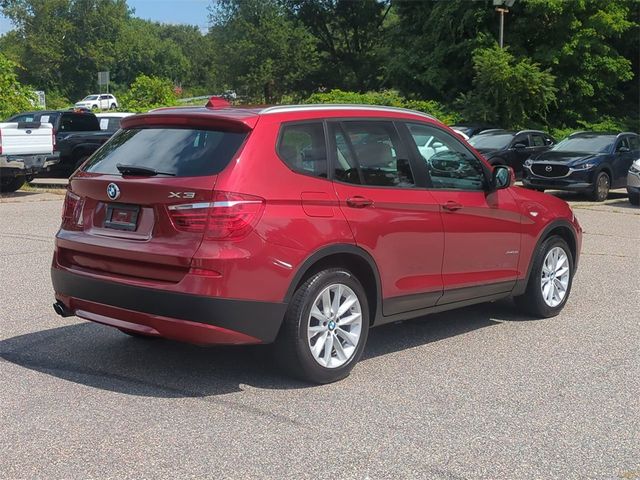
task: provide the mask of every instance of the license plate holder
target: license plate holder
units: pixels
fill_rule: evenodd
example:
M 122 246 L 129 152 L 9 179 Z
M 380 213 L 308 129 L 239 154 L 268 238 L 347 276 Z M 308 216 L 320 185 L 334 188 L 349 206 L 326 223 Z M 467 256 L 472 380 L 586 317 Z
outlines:
M 137 224 L 140 208 L 138 205 L 121 204 L 108 204 L 107 206 L 104 224 L 104 228 L 128 231 L 135 231 L 137 228 Z

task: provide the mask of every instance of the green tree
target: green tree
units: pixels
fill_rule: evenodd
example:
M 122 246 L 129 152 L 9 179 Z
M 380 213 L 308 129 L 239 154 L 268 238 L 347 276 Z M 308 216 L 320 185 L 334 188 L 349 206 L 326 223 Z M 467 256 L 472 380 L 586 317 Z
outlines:
M 17 26 L 17 39 L 21 46 L 22 63 L 30 67 L 21 75 L 24 80 L 40 89 L 47 90 L 55 90 L 73 98 L 80 97 L 97 90 L 97 71 L 110 70 L 114 62 L 114 47 L 120 30 L 129 17 L 129 11 L 126 0 L 1 0 L 4 14 Z
M 215 46 L 215 57 L 220 76 L 227 85 L 254 100 L 270 103 L 279 100 L 284 94 L 292 92 L 300 85 L 301 81 L 315 69 L 317 64 L 316 42 L 306 29 L 288 17 L 284 8 L 274 0 L 221 0 L 216 5 L 211 14 L 212 27 L 210 33 Z
M 546 123 L 546 116 L 556 99 L 555 77 L 547 71 L 542 71 L 538 65 L 525 58 L 518 60 L 506 49 L 500 49 L 496 44 L 494 47 L 477 49 L 473 56 L 474 69 L 473 90 L 461 95 L 458 104 L 467 120 L 486 122 L 513 128 L 524 127 L 531 123 Z
M 22 111 L 33 109 L 35 101 L 35 96 L 32 90 L 19 82 L 16 73 L 17 65 L 0 53 L 0 120 Z
M 129 89 L 121 98 L 121 102 L 125 110 L 136 112 L 144 112 L 156 108 L 175 105 L 176 99 L 171 81 L 162 78 L 154 77 L 150 77 L 143 74 L 137 77 Z
M 299 20 L 314 36 L 318 41 L 318 48 L 320 56 L 320 67 L 313 79 L 316 83 L 328 88 L 336 87 L 363 92 L 380 88 L 383 84 L 384 74 L 388 56 L 388 43 L 387 32 L 392 14 L 390 15 L 392 5 L 390 0 L 284 0 L 285 5 L 293 17 Z

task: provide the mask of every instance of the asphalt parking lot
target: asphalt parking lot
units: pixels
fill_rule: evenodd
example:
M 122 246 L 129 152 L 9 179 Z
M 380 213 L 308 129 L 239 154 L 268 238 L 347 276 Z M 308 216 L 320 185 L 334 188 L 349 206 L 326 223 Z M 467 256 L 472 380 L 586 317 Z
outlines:
M 518 314 L 510 302 L 487 304 L 372 330 L 364 357 L 347 380 L 331 385 L 310 387 L 282 376 L 271 364 L 267 348 L 204 348 L 162 341 L 133 340 L 111 328 L 53 314 L 49 269 L 54 235 L 59 223 L 62 195 L 26 191 L 0 199 L 0 479 L 38 478 L 119 479 L 163 478 L 546 479 L 640 479 L 640 209 L 631 207 L 624 196 L 615 192 L 605 206 L 568 196 L 585 230 L 582 258 L 569 303 L 558 318 L 534 321 Z

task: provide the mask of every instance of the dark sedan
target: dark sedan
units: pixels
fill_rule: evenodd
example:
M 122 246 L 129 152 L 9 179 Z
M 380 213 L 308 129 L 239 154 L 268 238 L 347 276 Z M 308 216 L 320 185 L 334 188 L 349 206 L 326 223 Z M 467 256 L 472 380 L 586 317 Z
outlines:
M 552 137 L 544 132 L 536 130 L 510 131 L 499 129 L 493 129 L 481 133 L 469 139 L 468 143 L 484 156 L 492 165 L 506 165 L 512 167 L 518 178 L 522 177 L 524 161 L 532 156 L 546 151 L 557 142 Z
M 549 151 L 528 159 L 525 163 L 523 182 L 525 187 L 538 190 L 550 189 L 575 191 L 587 193 L 593 201 L 605 201 L 611 188 L 621 188 L 626 186 L 627 172 L 640 153 L 640 137 L 634 133 L 609 133 L 579 132 L 571 135 L 556 145 Z

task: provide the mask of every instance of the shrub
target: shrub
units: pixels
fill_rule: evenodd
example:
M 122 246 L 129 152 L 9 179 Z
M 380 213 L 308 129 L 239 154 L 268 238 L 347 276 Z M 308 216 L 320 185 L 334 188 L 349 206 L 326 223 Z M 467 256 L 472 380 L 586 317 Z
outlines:
M 123 109 L 133 112 L 144 112 L 156 108 L 176 105 L 177 98 L 173 90 L 173 86 L 170 80 L 157 77 L 151 77 L 144 75 L 140 75 L 135 80 L 128 91 L 120 99 Z
M 386 90 L 378 92 L 372 92 L 360 93 L 335 89 L 328 92 L 318 93 L 314 93 L 303 102 L 306 103 L 339 104 L 360 104 L 390 106 L 416 110 L 431 115 L 446 124 L 452 124 L 459 120 L 459 116 L 456 114 L 447 110 L 442 104 L 432 100 L 411 100 L 404 97 L 394 90 Z
M 0 119 L 4 119 L 12 115 L 28 110 L 33 110 L 37 100 L 34 92 L 28 87 L 23 85 L 18 81 L 16 73 L 17 65 L 0 53 Z

